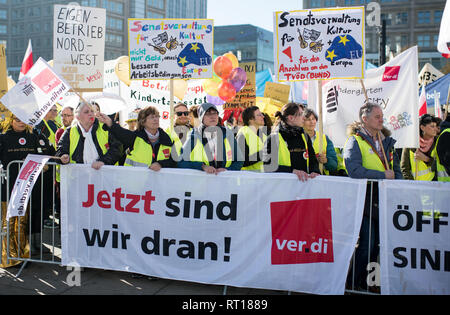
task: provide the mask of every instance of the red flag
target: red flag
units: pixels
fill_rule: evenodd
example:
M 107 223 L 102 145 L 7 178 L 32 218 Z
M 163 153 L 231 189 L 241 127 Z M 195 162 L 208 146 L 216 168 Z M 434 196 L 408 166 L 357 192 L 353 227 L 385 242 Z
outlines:
M 33 60 L 32 49 L 31 40 L 30 38 L 28 45 L 22 64 L 22 65 L 19 76 L 19 80 L 30 70 L 33 65 Z
M 420 93 L 419 102 L 419 116 L 421 116 L 427 113 L 427 109 L 426 94 L 424 86 L 422 86 L 421 95 Z

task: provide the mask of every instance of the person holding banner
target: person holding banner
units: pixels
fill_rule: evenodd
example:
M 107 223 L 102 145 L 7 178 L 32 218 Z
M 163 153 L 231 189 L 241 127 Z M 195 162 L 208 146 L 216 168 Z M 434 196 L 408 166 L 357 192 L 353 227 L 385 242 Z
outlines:
M 338 162 L 334 146 L 331 140 L 324 134 L 322 134 L 323 139 L 322 142 L 322 153 L 320 153 L 319 146 L 319 139 L 315 130 L 318 119 L 317 114 L 313 110 L 309 109 L 305 109 L 303 115 L 305 119 L 304 122 L 304 129 L 311 139 L 313 143 L 314 150 L 319 163 L 324 164 L 324 175 L 330 175 L 330 172 L 333 173 L 337 171 Z
M 245 109 L 242 113 L 242 117 L 244 126 L 239 129 L 236 139 L 240 149 L 244 154 L 245 161 L 241 170 L 264 172 L 262 157 L 264 146 L 264 142 L 266 141 L 267 137 L 262 128 L 265 124 L 264 116 L 257 106 L 252 106 Z
M 201 123 L 198 127 L 193 129 L 189 135 L 187 140 L 183 146 L 181 153 L 182 159 L 178 164 L 178 168 L 185 168 L 202 170 L 209 174 L 216 174 L 228 170 L 240 170 L 242 166 L 242 160 L 241 152 L 237 146 L 233 132 L 225 127 L 219 126 L 219 112 L 214 104 L 204 103 L 198 107 L 198 115 Z
M 434 162 L 432 155 L 435 146 L 437 131 L 435 118 L 428 114 L 423 114 L 419 120 L 419 134 L 420 136 L 419 141 L 420 147 L 416 150 L 409 148 L 404 148 L 402 152 L 401 163 L 401 168 L 404 179 L 412 180 L 433 181 L 435 178 L 435 172 L 431 169 Z
M 447 115 L 446 119 L 440 124 L 440 128 L 441 132 L 436 142 L 435 151 L 433 155 L 436 157 L 436 161 L 437 181 L 450 182 L 450 115 Z
M 378 104 L 367 102 L 360 108 L 359 115 L 360 121 L 348 126 L 348 130 L 349 136 L 344 147 L 344 165 L 350 178 L 382 179 L 402 179 L 402 175 L 398 159 L 394 149 L 395 140 L 390 137 L 390 131 L 383 126 L 383 113 L 382 109 Z M 360 233 L 359 245 L 355 251 L 354 274 L 353 274 L 356 286 L 362 289 L 367 288 L 367 264 L 371 262 L 377 262 L 377 257 L 379 253 L 379 235 L 378 220 L 379 216 L 378 203 L 378 182 L 369 182 L 367 190 L 362 223 Z M 348 282 L 351 283 L 350 277 L 352 273 L 349 273 L 349 277 Z
M 76 120 L 72 126 L 65 131 L 58 145 L 56 155 L 61 157 L 61 164 L 75 163 L 82 164 L 90 164 L 93 168 L 98 170 L 104 165 L 114 165 L 120 159 L 121 153 L 121 144 L 113 135 L 108 132 L 106 127 L 95 118 L 94 111 L 90 105 L 84 102 L 80 102 L 75 111 L 75 116 Z
M 289 103 L 281 107 L 283 108 L 274 115 L 277 119 L 274 129 L 265 143 L 264 150 L 264 172 L 282 172 L 295 173 L 300 181 L 305 181 L 310 178 L 314 178 L 320 174 L 318 159 L 317 160 L 311 139 L 305 132 L 303 128 L 304 121 L 303 112 L 303 105 L 295 103 Z
M 3 122 L 2 127 L 3 132 L 0 136 L 0 160 L 3 168 L 7 169 L 9 163 L 16 160 L 25 160 L 28 154 L 37 154 L 54 155 L 54 148 L 49 143 L 47 139 L 41 135 L 34 133 L 32 127 L 25 124 L 13 114 Z M 41 212 L 40 183 L 41 181 L 39 177 L 33 190 L 31 222 L 28 221 L 31 215 L 28 210 L 24 216 L 10 218 L 9 223 L 9 251 L 11 257 L 15 257 L 28 258 L 30 254 L 29 233 L 29 224 L 31 223 L 32 248 L 37 250 L 41 247 L 37 242 L 40 238 L 41 227 L 42 223 Z M 11 195 L 21 164 L 15 163 L 9 167 L 9 174 L 8 178 L 9 188 L 7 192 L 7 183 L 1 184 L 1 232 L 4 236 L 2 240 L 2 251 L 0 265 L 1 268 L 5 268 L 20 264 L 20 261 L 11 260 L 7 264 L 7 239 L 6 235 L 8 224 L 6 220 L 7 208 L 7 194 Z
M 131 131 L 122 127 L 118 124 L 112 121 L 110 117 L 101 113 L 96 114 L 98 118 L 108 129 L 123 145 L 127 153 L 124 166 L 129 166 L 146 167 L 154 171 L 158 171 L 162 168 L 166 168 L 177 167 L 172 157 L 172 150 L 173 142 L 169 135 L 164 130 L 159 127 L 160 114 L 157 108 L 152 106 L 148 106 L 139 112 L 138 117 L 137 130 Z

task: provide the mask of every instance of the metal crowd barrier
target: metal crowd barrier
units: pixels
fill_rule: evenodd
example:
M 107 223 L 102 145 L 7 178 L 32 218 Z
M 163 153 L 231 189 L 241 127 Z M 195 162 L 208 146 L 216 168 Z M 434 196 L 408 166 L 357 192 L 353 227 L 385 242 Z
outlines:
M 61 265 L 61 233 L 57 205 L 58 198 L 55 184 L 57 164 L 53 162 L 47 162 L 48 169 L 47 172 L 41 174 L 36 183 L 33 189 L 34 194 L 30 198 L 27 210 L 27 215 L 23 217 L 22 222 L 18 217 L 12 218 L 8 225 L 6 221 L 6 213 L 9 200 L 10 185 L 14 185 L 9 179 L 13 167 L 17 169 L 17 174 L 24 161 L 11 161 L 5 170 L 1 169 L 0 174 L 1 179 L 0 186 L 6 185 L 6 203 L 2 201 L 1 213 L 2 223 L 0 237 L 0 251 L 3 257 L 0 261 L 0 267 L 4 267 L 1 263 L 22 263 L 18 272 L 14 277 L 19 277 L 28 262 L 54 264 Z M 347 281 L 345 293 L 350 294 L 362 294 L 369 295 L 374 294 L 379 295 L 379 286 L 370 286 L 364 289 L 358 287 L 355 283 L 354 275 L 355 271 L 355 255 L 353 255 L 349 270 L 350 277 Z M 366 202 L 369 202 L 370 215 L 372 216 L 373 203 L 375 194 L 374 189 L 377 181 L 369 181 L 367 191 Z M 39 220 L 39 233 L 32 233 L 32 225 L 37 223 L 32 220 Z M 14 251 L 12 247 L 19 247 L 23 243 L 27 244 L 29 250 L 25 249 Z M 51 224 L 44 225 L 44 218 L 47 214 Z M 370 221 L 369 229 L 378 228 L 377 226 L 373 226 Z M 17 225 L 16 233 L 10 233 L 11 229 L 16 228 L 15 225 Z M 367 260 L 368 265 L 371 262 L 370 251 Z M 36 196 L 36 190 L 38 190 L 38 200 L 33 200 Z M 223 294 L 226 294 L 227 286 L 224 286 Z M 0 188 L 0 198 L 2 191 Z M 357 243 L 356 248 L 360 245 Z

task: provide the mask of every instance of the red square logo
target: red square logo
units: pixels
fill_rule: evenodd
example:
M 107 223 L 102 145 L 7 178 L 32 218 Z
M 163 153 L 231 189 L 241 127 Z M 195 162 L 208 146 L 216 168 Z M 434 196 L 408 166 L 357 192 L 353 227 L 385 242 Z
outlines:
M 398 80 L 399 73 L 400 69 L 400 66 L 395 66 L 391 67 L 386 67 L 386 68 L 383 75 L 382 81 L 387 81 Z
M 60 84 L 61 82 L 52 72 L 50 69 L 46 68 L 40 73 L 35 77 L 32 80 L 43 92 L 47 94 Z
M 165 158 L 169 158 L 170 156 L 170 149 L 165 149 L 162 151 L 165 157 Z
M 23 168 L 19 176 L 19 179 L 22 180 L 27 180 L 29 177 L 31 175 L 38 165 L 38 163 L 33 161 L 29 161 Z
M 305 263 L 334 262 L 333 249 L 331 208 L 331 199 L 310 199 L 281 202 L 275 202 L 271 203 L 272 244 L 271 253 L 271 261 L 273 265 L 282 264 L 303 264 Z

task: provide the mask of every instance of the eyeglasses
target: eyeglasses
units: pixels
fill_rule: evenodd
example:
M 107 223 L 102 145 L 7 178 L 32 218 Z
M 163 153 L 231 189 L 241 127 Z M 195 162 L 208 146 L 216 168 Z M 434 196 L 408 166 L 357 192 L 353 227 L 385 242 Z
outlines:
M 181 115 L 188 116 L 189 114 L 189 112 L 187 111 L 183 111 L 185 112 L 176 112 L 176 115 L 179 117 L 183 116 Z

